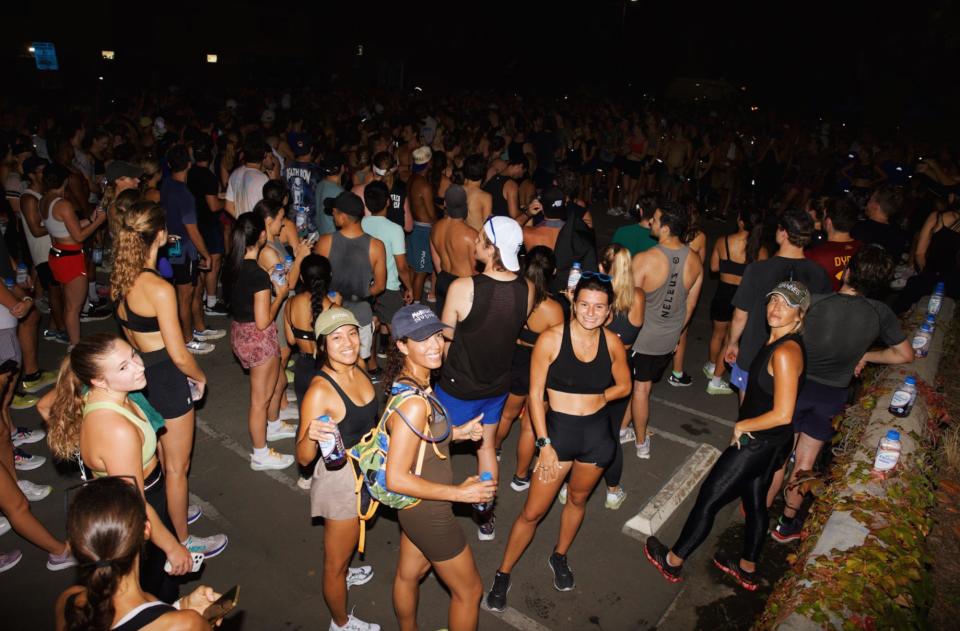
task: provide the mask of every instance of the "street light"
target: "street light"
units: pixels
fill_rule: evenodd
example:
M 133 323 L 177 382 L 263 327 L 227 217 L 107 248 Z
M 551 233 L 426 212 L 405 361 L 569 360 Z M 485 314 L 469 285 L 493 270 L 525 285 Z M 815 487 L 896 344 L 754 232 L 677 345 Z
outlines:
M 35 48 L 35 47 L 31 45 L 27 49 L 29 54 L 34 54 L 36 49 Z
M 101 56 L 103 60 L 111 60 L 111 61 L 115 59 L 115 51 L 111 50 L 101 50 Z
M 216 54 L 208 54 L 207 53 L 206 58 L 207 63 L 209 63 L 214 64 L 218 62 L 218 55 Z

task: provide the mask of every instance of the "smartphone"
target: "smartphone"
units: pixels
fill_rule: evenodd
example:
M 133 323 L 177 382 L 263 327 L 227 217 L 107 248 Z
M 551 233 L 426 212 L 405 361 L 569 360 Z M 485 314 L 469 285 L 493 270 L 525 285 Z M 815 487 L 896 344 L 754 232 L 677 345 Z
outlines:
M 236 585 L 220 597 L 220 598 L 205 609 L 202 615 L 206 621 L 212 624 L 223 618 L 236 607 L 239 597 L 240 586 Z
M 311 245 L 315 244 L 318 240 L 320 235 L 319 232 L 313 232 L 307 236 L 307 240 L 310 245 Z

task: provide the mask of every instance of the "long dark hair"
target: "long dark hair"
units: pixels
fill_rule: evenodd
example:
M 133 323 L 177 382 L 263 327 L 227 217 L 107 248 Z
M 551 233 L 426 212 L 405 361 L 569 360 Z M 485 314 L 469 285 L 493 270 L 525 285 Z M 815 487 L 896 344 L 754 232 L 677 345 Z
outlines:
M 111 628 L 115 612 L 113 598 L 121 579 L 132 572 L 144 543 L 145 524 L 147 520 L 144 500 L 135 485 L 118 477 L 106 477 L 85 484 L 74 495 L 67 517 L 67 536 L 70 548 L 79 563 L 79 584 L 86 589 L 85 602 L 82 606 L 67 606 L 65 613 L 68 631 L 98 631 Z
M 755 208 L 745 208 L 738 212 L 738 219 L 743 223 L 744 227 L 748 234 L 745 255 L 745 262 L 748 264 L 757 260 L 762 245 L 763 229 L 763 216 L 762 212 Z
M 536 246 L 529 251 L 525 258 L 524 277 L 531 281 L 534 286 L 534 309 L 550 296 L 549 285 L 553 278 L 556 271 L 556 262 L 553 250 L 545 246 Z
M 312 321 L 314 323 L 323 310 L 323 300 L 329 290 L 332 274 L 331 266 L 327 258 L 316 254 L 310 254 L 302 260 L 300 270 L 300 279 L 302 286 L 310 293 L 311 301 Z
M 235 279 L 243 262 L 247 248 L 256 245 L 261 234 L 265 229 L 265 223 L 263 217 L 258 213 L 250 212 L 242 215 L 237 219 L 233 229 L 232 236 L 233 247 L 231 253 L 230 269 Z

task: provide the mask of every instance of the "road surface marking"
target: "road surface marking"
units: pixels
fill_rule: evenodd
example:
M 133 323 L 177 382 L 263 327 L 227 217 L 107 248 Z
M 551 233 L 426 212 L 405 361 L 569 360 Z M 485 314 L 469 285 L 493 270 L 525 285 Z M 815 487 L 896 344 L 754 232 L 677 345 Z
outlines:
M 736 423 L 718 416 L 697 410 L 693 408 L 658 397 L 650 395 L 650 400 L 699 417 L 708 420 L 715 422 L 728 427 L 733 428 Z
M 231 522 L 224 517 L 213 505 L 192 493 L 189 493 L 189 499 L 190 503 L 201 506 L 203 518 L 208 519 L 227 529 L 232 528 Z
M 691 440 L 664 430 L 662 430 L 652 426 L 648 426 L 647 431 L 650 435 L 658 435 L 669 440 L 676 442 L 695 449 L 699 448 L 702 443 Z

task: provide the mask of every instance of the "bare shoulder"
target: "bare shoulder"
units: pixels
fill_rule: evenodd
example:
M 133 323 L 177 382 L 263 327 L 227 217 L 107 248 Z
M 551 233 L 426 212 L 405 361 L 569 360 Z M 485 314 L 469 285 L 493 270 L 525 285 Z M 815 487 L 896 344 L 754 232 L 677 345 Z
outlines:
M 180 611 L 175 611 L 164 614 L 154 622 L 144 627 L 144 631 L 208 631 L 210 626 L 198 612 L 191 610 L 184 610 Z

